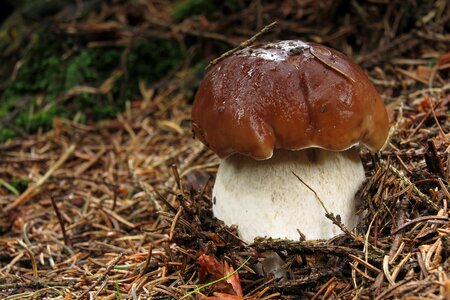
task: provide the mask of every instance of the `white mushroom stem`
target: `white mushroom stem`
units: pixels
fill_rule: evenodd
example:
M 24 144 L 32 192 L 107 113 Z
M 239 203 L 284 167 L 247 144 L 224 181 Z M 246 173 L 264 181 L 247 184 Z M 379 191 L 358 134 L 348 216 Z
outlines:
M 299 230 L 308 239 L 327 239 L 342 233 L 339 227 L 333 224 L 325 215 L 324 205 L 327 210 L 335 215 L 340 215 L 342 223 L 351 229 L 355 227 L 358 220 L 355 194 L 365 179 L 363 167 L 357 152 L 353 149 L 341 152 L 336 152 L 319 149 L 307 149 L 299 151 L 276 150 L 270 159 L 262 161 L 257 161 L 243 155 L 234 155 L 221 161 L 213 191 L 213 212 L 216 217 L 224 221 L 228 225 L 237 224 L 240 236 L 245 240 L 251 242 L 258 236 L 296 240 L 300 238 Z M 297 175 L 304 183 L 299 180 L 293 173 Z M 317 193 L 317 198 L 313 191 Z

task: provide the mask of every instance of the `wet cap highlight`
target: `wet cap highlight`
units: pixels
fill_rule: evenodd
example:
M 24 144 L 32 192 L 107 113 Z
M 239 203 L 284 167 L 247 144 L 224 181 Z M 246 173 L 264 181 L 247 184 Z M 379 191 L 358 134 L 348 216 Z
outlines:
M 375 89 L 363 71 L 347 57 L 336 50 L 319 45 L 300 41 L 282 41 L 263 45 L 248 47 L 236 52 L 220 61 L 209 69 L 197 93 L 192 110 L 193 131 L 196 136 L 222 158 L 237 153 L 250 156 L 256 159 L 266 159 L 271 157 L 275 148 L 298 150 L 313 147 L 339 151 L 345 150 L 361 142 L 373 151 L 379 150 L 383 145 L 388 135 L 389 125 L 387 114 L 383 103 Z

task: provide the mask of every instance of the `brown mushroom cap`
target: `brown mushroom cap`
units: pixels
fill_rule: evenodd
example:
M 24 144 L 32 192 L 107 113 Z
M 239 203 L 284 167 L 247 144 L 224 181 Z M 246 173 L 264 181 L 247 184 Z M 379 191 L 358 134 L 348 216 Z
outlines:
M 298 41 L 282 41 L 259 46 L 253 46 L 240 50 L 218 62 L 209 69 L 197 93 L 192 109 L 193 133 L 223 159 L 234 153 L 240 153 L 258 159 L 266 159 L 272 156 L 274 147 L 292 150 L 315 147 L 331 150 L 345 150 L 361 142 L 374 151 L 379 150 L 386 140 L 389 129 L 388 117 L 383 103 L 375 89 L 363 71 L 354 63 L 340 52 L 320 45 Z

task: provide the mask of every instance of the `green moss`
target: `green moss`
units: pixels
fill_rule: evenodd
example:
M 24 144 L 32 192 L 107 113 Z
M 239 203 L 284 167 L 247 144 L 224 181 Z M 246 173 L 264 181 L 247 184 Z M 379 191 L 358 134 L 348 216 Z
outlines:
M 238 0 L 221 1 L 219 0 L 182 0 L 177 3 L 174 7 L 172 11 L 172 15 L 175 20 L 180 21 L 191 16 L 196 15 L 203 15 L 210 16 L 212 13 L 217 12 L 224 13 L 236 11 L 242 8 Z
M 0 131 L 0 141 L 6 141 L 6 140 L 14 138 L 16 134 L 15 133 L 12 129 L 8 128 L 2 128 Z
M 127 77 L 123 76 L 117 79 L 111 91 L 112 95 L 95 95 L 84 93 L 76 96 L 67 101 L 54 103 L 58 97 L 74 87 L 81 86 L 99 87 L 115 70 L 121 67 L 121 59 L 124 48 L 87 48 L 84 41 L 65 38 L 61 43 L 61 37 L 44 32 L 38 34 L 34 45 L 23 54 L 23 64 L 16 76 L 15 80 L 11 82 L 0 96 L 0 122 L 11 112 L 17 110 L 18 102 L 25 98 L 30 99 L 25 107 L 21 108 L 19 113 L 13 121 L 14 126 L 31 133 L 41 129 L 47 130 L 51 128 L 53 117 L 58 116 L 70 118 L 76 115 L 82 120 L 96 120 L 113 117 L 120 111 L 124 110 L 125 102 L 139 97 L 138 81 L 142 79 L 149 83 L 159 80 L 165 76 L 183 61 L 185 54 L 184 49 L 175 41 L 164 39 L 146 39 L 138 40 L 132 47 L 127 58 Z M 0 142 L 14 136 L 14 131 L 9 128 L 1 128 L 0 133 Z M 72 54 L 63 59 L 68 53 Z
M 172 14 L 175 20 L 181 20 L 193 15 L 206 15 L 211 13 L 216 10 L 219 3 L 219 1 L 213 0 L 185 0 L 187 1 L 182 1 L 177 4 L 173 9 Z
M 96 53 L 91 53 L 90 49 L 83 49 L 79 54 L 68 61 L 67 66 L 65 72 L 64 84 L 63 86 L 66 91 L 71 88 L 84 83 L 95 82 L 99 80 L 97 72 L 93 72 L 92 68 L 92 64 L 93 57 Z
M 121 49 L 115 48 L 84 48 L 79 54 L 68 61 L 65 71 L 64 90 L 68 90 L 77 86 L 87 86 L 98 87 L 108 78 L 113 71 L 120 63 Z M 65 111 L 60 115 L 67 118 L 75 112 L 79 112 L 83 115 L 83 119 L 91 119 L 95 120 L 114 117 L 117 112 L 123 109 L 123 99 L 117 98 L 116 103 L 108 103 L 107 97 L 83 93 L 70 100 L 71 104 L 65 107 Z
M 59 57 L 57 53 L 57 49 L 53 49 L 49 47 L 45 47 L 39 42 L 35 49 L 30 50 L 19 71 L 16 78 L 8 87 L 5 91 L 3 97 L 9 97 L 13 95 L 21 95 L 33 93 L 40 93 L 45 92 L 49 94 L 54 94 L 61 89 L 61 66 Z
M 146 40 L 142 39 L 137 41 L 128 56 L 127 62 L 127 66 L 130 78 L 135 79 L 144 79 L 148 82 L 151 82 L 159 80 L 171 70 L 180 65 L 185 55 L 184 49 L 174 42 L 169 40 L 162 39 Z
M 28 187 L 29 182 L 26 180 L 21 179 L 17 178 L 12 178 L 10 185 L 14 187 L 15 189 L 21 193 L 25 191 Z
M 39 109 L 39 106 L 33 103 L 30 108 L 30 112 L 26 113 L 19 114 L 17 118 L 15 119 L 14 124 L 18 127 L 24 129 L 28 132 L 34 132 L 41 128 L 41 129 L 45 130 L 49 130 L 51 127 L 53 118 L 57 115 L 58 110 L 55 105 L 51 105 L 43 109 Z

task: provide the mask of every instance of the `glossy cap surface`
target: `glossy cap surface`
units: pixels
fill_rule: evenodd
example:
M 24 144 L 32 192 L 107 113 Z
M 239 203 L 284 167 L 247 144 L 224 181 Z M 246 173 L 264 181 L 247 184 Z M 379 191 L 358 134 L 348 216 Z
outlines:
M 342 53 L 324 46 L 300 41 L 281 41 L 260 46 L 253 46 L 240 50 L 218 62 L 209 69 L 197 93 L 192 109 L 193 130 L 195 135 L 222 158 L 237 153 L 250 156 L 256 159 L 266 159 L 271 157 L 275 148 L 294 150 L 315 147 L 331 150 L 345 150 L 361 142 L 374 152 L 382 147 L 388 135 L 389 123 L 384 105 L 374 87 L 361 69 Z

